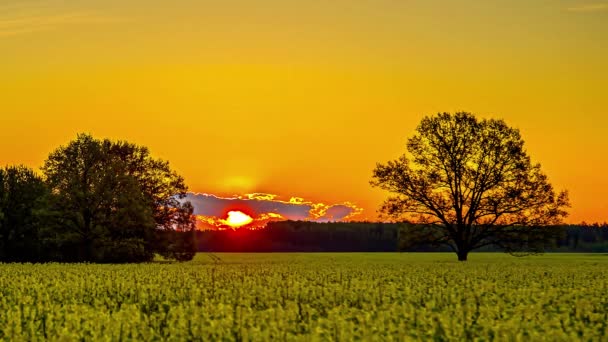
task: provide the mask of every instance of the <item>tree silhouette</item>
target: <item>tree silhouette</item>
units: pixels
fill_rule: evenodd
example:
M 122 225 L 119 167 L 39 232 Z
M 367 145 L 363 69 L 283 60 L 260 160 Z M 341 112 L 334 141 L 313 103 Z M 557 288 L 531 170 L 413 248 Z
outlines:
M 470 113 L 460 112 L 455 114 L 443 113 L 423 118 L 416 130 L 416 134 L 407 140 L 407 153 L 398 159 L 384 164 L 378 164 L 373 172 L 372 185 L 393 193 L 382 205 L 381 212 L 395 219 L 405 219 L 419 224 L 403 233 L 403 245 L 414 245 L 420 243 L 449 246 L 457 253 L 459 261 L 466 261 L 469 251 L 493 244 L 509 253 L 540 253 L 558 232 L 548 226 L 558 224 L 567 214 L 564 208 L 569 206 L 567 192 L 556 193 L 538 164 L 532 163 L 524 148 L 524 143 L 518 130 L 510 127 L 503 120 L 487 119 L 479 120 Z
M 39 238 L 41 232 L 44 228 L 45 217 L 47 205 L 46 201 L 48 192 L 42 179 L 29 168 L 22 166 L 10 166 L 0 170 L 0 261 L 34 262 L 43 260 L 44 256 L 43 246 Z
M 191 205 L 180 203 L 179 198 L 183 198 L 187 189 L 182 178 L 171 170 L 168 163 L 151 157 L 147 148 L 126 142 L 94 139 L 91 135 L 82 134 L 66 146 L 61 146 L 49 155 L 42 169 L 46 177 L 46 182 L 51 192 L 52 209 L 56 214 L 56 227 L 52 230 L 58 255 L 67 261 L 124 262 L 151 260 L 155 252 L 163 253 L 165 245 L 159 245 L 158 231 L 177 229 L 181 231 L 194 230 Z

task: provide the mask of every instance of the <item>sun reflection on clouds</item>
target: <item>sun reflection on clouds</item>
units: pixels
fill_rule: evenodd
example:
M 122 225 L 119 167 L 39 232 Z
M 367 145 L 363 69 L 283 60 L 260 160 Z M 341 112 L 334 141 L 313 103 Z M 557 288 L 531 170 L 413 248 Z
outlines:
M 293 220 L 302 220 L 322 222 L 333 221 L 349 221 L 361 214 L 362 209 L 349 202 L 334 204 L 317 203 L 308 201 L 301 197 L 291 197 L 287 200 L 281 200 L 279 195 L 263 193 L 252 193 L 227 197 L 221 197 L 216 195 L 203 193 L 191 193 L 183 200 L 192 202 L 194 209 L 194 213 L 197 219 L 198 228 L 202 230 L 211 229 L 233 229 L 242 227 L 253 228 L 262 228 L 270 221 Z M 242 220 L 241 223 L 235 224 L 235 220 Z M 245 218 L 251 218 L 250 222 Z
M 251 194 L 245 194 L 244 197 L 248 199 L 255 200 L 266 200 L 270 201 L 274 200 L 277 196 L 277 195 L 262 193 L 253 193 Z
M 291 197 L 289 201 L 289 203 L 300 204 L 304 202 L 304 199 L 300 197 Z

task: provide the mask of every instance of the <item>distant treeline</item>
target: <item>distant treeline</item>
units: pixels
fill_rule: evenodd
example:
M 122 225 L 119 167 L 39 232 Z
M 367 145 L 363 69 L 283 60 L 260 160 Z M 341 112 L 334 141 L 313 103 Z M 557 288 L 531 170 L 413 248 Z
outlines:
M 392 252 L 396 251 L 423 252 L 446 252 L 451 251 L 447 246 L 438 247 L 426 245 L 402 249 L 399 247 L 401 238 L 411 226 L 405 223 L 342 222 L 321 223 L 305 221 L 282 221 L 278 222 L 270 222 L 265 229 L 249 230 L 250 229 L 203 231 L 197 232 L 197 240 L 198 250 L 202 252 Z M 560 238 L 554 242 L 554 247 L 546 250 L 550 252 L 608 252 L 608 224 L 596 224 L 592 225 L 571 225 L 557 226 L 553 228 L 561 231 Z M 486 247 L 480 251 L 501 251 L 493 247 Z

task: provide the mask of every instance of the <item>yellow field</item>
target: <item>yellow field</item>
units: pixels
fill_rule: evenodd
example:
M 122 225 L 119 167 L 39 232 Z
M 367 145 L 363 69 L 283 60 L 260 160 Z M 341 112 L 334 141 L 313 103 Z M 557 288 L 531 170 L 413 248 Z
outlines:
M 343 341 L 354 340 L 377 341 L 395 340 L 572 341 L 608 341 L 608 255 L 582 255 L 550 254 L 542 256 L 519 258 L 501 254 L 472 254 L 468 263 L 456 263 L 454 254 L 338 253 L 295 254 L 218 254 L 213 257 L 201 253 L 191 262 L 118 265 L 0 264 L 0 338 L 4 340 L 173 340 L 264 340 Z

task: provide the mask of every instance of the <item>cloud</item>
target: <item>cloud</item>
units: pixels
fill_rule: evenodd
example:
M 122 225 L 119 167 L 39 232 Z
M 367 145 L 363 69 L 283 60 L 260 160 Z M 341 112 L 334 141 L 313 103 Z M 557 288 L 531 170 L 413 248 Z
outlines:
M 608 10 L 608 3 L 590 3 L 588 4 L 583 4 L 574 6 L 567 8 L 568 11 L 573 12 L 595 12 Z
M 103 23 L 121 21 L 121 19 L 103 15 L 97 12 L 85 10 L 58 11 L 51 5 L 54 3 L 47 1 L 39 1 L 35 2 L 25 2 L 22 4 L 11 4 L 0 7 L 0 37 L 5 37 L 43 31 L 47 31 L 70 25 Z
M 222 197 L 211 194 L 199 193 L 190 193 L 183 201 L 189 201 L 193 204 L 194 210 L 200 229 L 222 229 L 231 227 L 227 224 L 226 218 L 229 211 L 240 211 L 252 217 L 253 221 L 248 227 L 254 228 L 263 226 L 270 221 L 291 220 L 302 220 L 322 222 L 350 220 L 361 213 L 362 209 L 349 202 L 338 204 L 315 203 L 299 197 L 292 197 L 284 201 L 274 194 L 256 193 L 230 197 Z

